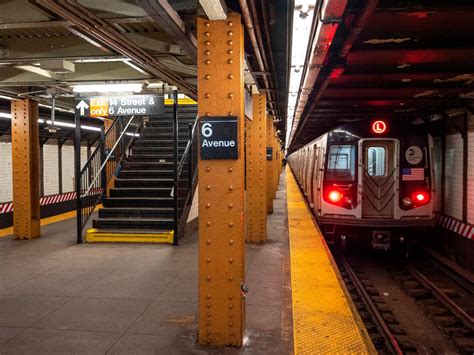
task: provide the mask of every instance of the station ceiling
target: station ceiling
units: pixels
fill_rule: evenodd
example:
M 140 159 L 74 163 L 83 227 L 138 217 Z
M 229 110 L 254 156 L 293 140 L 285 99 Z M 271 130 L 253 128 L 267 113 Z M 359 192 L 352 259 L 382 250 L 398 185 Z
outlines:
M 313 61 L 319 61 L 319 65 L 306 68 L 308 73 L 316 78 L 312 87 L 302 88 L 305 95 L 300 103 L 298 115 L 299 119 L 294 122 L 289 151 L 294 150 L 340 124 L 362 119 L 387 118 L 429 121 L 433 115 L 439 115 L 451 109 L 473 110 L 474 95 L 474 2 L 453 0 L 440 1 L 430 0 L 399 1 L 394 0 L 343 1 L 324 1 L 325 5 L 338 3 L 339 8 L 331 8 L 335 14 L 340 10 L 341 17 L 332 19 L 337 29 L 333 37 L 318 36 L 317 25 L 313 27 L 313 41 L 317 41 Z
M 197 0 L 2 0 L 0 4 L 0 94 L 12 97 L 32 97 L 44 104 L 50 104 L 52 95 L 57 97 L 57 107 L 72 110 L 74 94 L 72 86 L 80 84 L 108 84 L 141 83 L 145 93 L 162 89 L 163 82 L 173 86 L 192 98 L 197 97 L 197 65 L 196 16 L 205 14 Z M 288 67 L 288 9 L 294 2 L 271 0 L 264 1 L 250 0 L 245 1 L 229 0 L 226 5 L 229 11 L 242 12 L 241 3 L 245 3 L 251 20 L 255 22 L 259 38 L 259 55 L 265 60 L 263 68 L 259 63 L 246 31 L 246 56 L 249 76 L 258 87 L 268 92 L 268 110 L 273 115 L 283 137 L 285 120 Z M 8 128 L 8 124 L 0 119 L 0 131 Z

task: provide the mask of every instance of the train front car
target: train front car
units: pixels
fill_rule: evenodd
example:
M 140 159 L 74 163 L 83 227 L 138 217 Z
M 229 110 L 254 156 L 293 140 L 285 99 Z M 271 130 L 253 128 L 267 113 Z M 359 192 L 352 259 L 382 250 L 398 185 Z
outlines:
M 434 189 L 432 155 L 432 137 L 420 128 L 409 123 L 401 121 L 375 120 L 347 124 L 331 131 L 306 146 L 307 151 L 303 154 L 304 158 L 314 162 L 313 172 L 303 172 L 305 183 L 303 187 L 314 211 L 317 220 L 328 242 L 341 242 L 344 246 L 348 239 L 356 239 L 370 245 L 375 249 L 383 249 L 387 250 L 396 245 L 404 245 L 412 240 L 413 236 L 423 236 L 427 229 L 434 226 L 433 208 L 435 191 Z M 319 163 L 312 152 L 320 151 L 322 156 Z M 311 164 L 298 164 L 302 166 L 311 169 Z M 308 188 L 308 175 L 313 186 Z

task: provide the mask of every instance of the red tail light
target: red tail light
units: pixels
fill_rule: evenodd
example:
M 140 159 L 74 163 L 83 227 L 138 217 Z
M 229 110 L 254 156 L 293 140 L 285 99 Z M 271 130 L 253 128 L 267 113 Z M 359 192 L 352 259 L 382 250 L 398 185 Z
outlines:
M 419 206 L 424 205 L 430 202 L 430 195 L 428 192 L 424 191 L 416 191 L 416 192 L 412 194 L 412 199 L 415 206 Z
M 331 190 L 328 194 L 328 200 L 333 203 L 336 204 L 337 204 L 342 200 L 343 196 L 343 195 L 340 191 L 336 190 Z

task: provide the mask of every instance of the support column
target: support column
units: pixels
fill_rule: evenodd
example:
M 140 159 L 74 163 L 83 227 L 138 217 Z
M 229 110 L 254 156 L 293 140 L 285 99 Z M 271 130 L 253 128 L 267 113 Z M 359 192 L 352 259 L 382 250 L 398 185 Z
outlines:
M 12 161 L 13 183 L 14 225 L 14 235 L 15 239 L 32 239 L 40 236 L 40 185 L 39 181 L 40 171 L 40 151 L 38 117 L 39 115 L 37 102 L 27 99 L 22 100 L 12 100 L 11 104 L 12 124 Z
M 246 189 L 246 242 L 263 243 L 267 241 L 267 230 L 266 226 L 267 222 L 266 211 L 266 133 L 266 94 L 252 94 L 253 120 L 246 120 Z
M 273 167 L 274 153 L 273 148 L 273 119 L 271 116 L 267 116 L 266 142 L 267 155 L 266 168 L 266 175 L 267 179 L 266 183 L 267 189 L 266 193 L 267 199 L 267 203 L 266 205 L 267 209 L 267 213 L 273 213 L 273 187 L 274 183 L 273 182 L 274 178 Z
M 243 62 L 244 58 L 243 37 L 240 15 L 231 13 L 226 21 L 214 21 L 198 18 L 198 104 L 199 116 L 219 116 L 223 119 L 228 116 L 238 116 L 238 160 L 199 160 L 199 327 L 199 343 L 205 344 L 242 346 L 245 310 L 242 289 L 244 279 L 244 146 L 244 129 Z

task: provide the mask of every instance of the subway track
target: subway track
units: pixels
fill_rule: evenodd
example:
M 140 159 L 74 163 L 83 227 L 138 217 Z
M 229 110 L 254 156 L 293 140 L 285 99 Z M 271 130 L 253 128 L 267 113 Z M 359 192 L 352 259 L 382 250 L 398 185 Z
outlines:
M 354 252 L 343 255 L 339 252 L 333 252 L 342 277 L 357 309 L 378 352 L 382 354 L 428 354 L 449 353 L 474 354 L 474 342 L 472 320 L 474 310 L 473 285 L 468 273 L 460 273 L 428 253 L 421 251 L 408 260 L 392 254 L 358 250 Z
M 458 351 L 463 354 L 474 354 L 474 348 L 474 286 L 471 278 L 465 273 L 451 267 L 445 263 L 441 257 L 426 251 L 421 251 L 420 257 L 412 260 L 405 269 L 400 271 L 395 274 L 406 294 L 413 298 L 416 303 L 451 342 Z
M 345 256 L 339 255 L 336 259 L 342 277 L 351 296 L 357 310 L 364 323 L 374 345 L 379 354 L 401 354 L 415 352 L 416 348 L 406 337 L 405 333 L 399 326 L 398 322 L 389 308 L 385 303 L 378 292 L 368 278 L 357 268 L 353 268 Z

